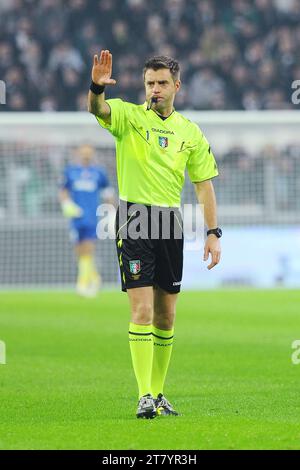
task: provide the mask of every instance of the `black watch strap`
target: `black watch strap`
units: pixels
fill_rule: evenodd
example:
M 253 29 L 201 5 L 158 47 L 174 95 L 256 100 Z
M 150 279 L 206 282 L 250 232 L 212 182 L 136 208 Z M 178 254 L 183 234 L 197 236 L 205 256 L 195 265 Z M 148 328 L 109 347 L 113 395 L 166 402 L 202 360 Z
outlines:
M 221 238 L 222 234 L 222 232 L 221 228 L 217 227 L 218 228 L 208 230 L 207 232 L 207 236 L 212 235 L 210 234 L 214 234 L 217 238 Z

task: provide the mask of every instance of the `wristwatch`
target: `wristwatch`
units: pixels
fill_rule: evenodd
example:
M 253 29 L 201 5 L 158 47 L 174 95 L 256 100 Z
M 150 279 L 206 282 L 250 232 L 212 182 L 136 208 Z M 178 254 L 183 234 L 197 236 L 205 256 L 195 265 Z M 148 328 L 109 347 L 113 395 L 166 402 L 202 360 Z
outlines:
M 222 236 L 222 232 L 221 228 L 217 227 L 218 228 L 208 230 L 207 232 L 207 236 L 211 235 L 209 234 L 214 234 L 217 238 L 221 238 Z

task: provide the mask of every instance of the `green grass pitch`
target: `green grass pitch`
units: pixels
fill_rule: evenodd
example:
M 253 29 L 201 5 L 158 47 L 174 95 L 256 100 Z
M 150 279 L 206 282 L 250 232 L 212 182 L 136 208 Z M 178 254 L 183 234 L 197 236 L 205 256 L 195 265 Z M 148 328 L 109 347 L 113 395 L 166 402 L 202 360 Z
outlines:
M 0 293 L 0 339 L 7 344 L 7 365 L 0 365 L 0 449 L 142 449 L 146 450 L 207 449 L 300 449 L 300 413 L 299 390 L 300 365 L 293 365 L 291 360 L 293 340 L 300 339 L 300 291 L 237 291 L 182 292 L 178 303 L 176 327 L 176 339 L 165 391 L 167 396 L 181 413 L 181 417 L 162 417 L 151 420 L 136 420 L 135 415 L 137 399 L 136 385 L 131 366 L 127 336 L 129 310 L 126 295 L 120 292 L 102 292 L 96 300 L 82 299 L 71 293 Z

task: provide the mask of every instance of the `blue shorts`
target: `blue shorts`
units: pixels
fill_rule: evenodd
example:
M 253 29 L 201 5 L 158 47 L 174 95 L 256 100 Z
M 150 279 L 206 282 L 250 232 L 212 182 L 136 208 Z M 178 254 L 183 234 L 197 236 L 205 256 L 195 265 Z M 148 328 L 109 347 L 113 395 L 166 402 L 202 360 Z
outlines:
M 92 225 L 84 226 L 85 225 L 77 227 L 72 226 L 70 232 L 70 238 L 73 243 L 79 243 L 88 240 L 96 240 L 97 238 L 96 230 L 96 226 Z

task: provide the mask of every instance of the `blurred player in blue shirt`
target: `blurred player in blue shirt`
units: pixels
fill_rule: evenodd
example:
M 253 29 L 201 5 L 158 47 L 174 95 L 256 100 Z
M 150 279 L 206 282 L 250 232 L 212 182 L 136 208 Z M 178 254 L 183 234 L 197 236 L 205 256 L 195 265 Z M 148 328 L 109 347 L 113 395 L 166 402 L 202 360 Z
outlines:
M 75 245 L 75 251 L 77 256 L 78 262 L 77 292 L 81 295 L 92 297 L 96 295 L 101 283 L 101 278 L 97 271 L 94 258 L 95 254 L 96 229 L 98 220 L 96 214 L 97 208 L 100 203 L 100 196 L 107 202 L 113 203 L 113 189 L 110 187 L 109 182 L 105 169 L 94 164 L 94 149 L 88 145 L 83 145 L 77 150 L 78 158 L 78 163 L 69 165 L 65 167 L 62 187 L 59 195 L 63 213 L 66 217 L 70 219 L 71 231 L 71 238 Z

